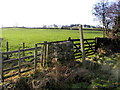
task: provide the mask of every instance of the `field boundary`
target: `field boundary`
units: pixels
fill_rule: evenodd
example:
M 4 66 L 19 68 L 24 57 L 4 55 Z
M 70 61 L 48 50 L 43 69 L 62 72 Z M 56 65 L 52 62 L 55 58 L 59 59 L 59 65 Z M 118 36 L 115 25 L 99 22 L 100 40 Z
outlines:
M 7 58 L 6 60 L 2 59 L 2 64 L 8 65 L 5 63 L 11 63 L 15 62 L 16 64 L 17 65 L 10 67 L 12 68 L 8 68 L 4 69 L 3 67 L 1 75 L 3 82 L 4 80 L 4 79 L 18 75 L 21 76 L 21 74 L 27 72 L 31 70 L 34 70 L 36 73 L 36 69 L 38 65 L 36 64 L 39 63 L 40 63 L 42 67 L 44 67 L 47 60 L 47 54 L 48 50 L 47 46 L 52 43 L 56 43 L 63 42 L 71 41 L 73 44 L 74 54 L 74 58 L 77 59 L 81 59 L 81 57 L 82 53 L 81 55 L 80 39 L 73 39 L 69 38 L 68 40 L 60 41 L 49 42 L 45 41 L 44 43 L 39 43 L 35 44 L 35 47 L 33 48 L 29 48 L 25 49 L 24 47 L 21 49 L 19 48 L 18 50 L 10 51 L 7 50 L 7 52 L 3 52 L 2 55 L 4 56 L 5 54 Z M 85 48 L 85 52 L 86 56 L 89 56 L 95 54 L 95 51 L 96 39 L 84 39 Z M 6 77 L 5 73 L 8 72 L 8 73 L 13 70 L 13 73 L 15 69 L 16 70 L 17 68 L 17 72 L 16 72 L 11 75 L 7 75 Z M 16 58 L 12 58 L 8 57 L 11 55 L 15 56 L 16 54 Z M 27 66 L 30 67 L 25 70 L 22 70 L 22 67 L 25 67 L 25 69 Z M 26 62 L 25 59 L 31 59 L 30 61 Z M 31 53 L 30 55 L 26 55 L 26 53 Z M 25 63 L 22 62 L 24 61 Z M 24 44 L 22 45 L 24 46 Z

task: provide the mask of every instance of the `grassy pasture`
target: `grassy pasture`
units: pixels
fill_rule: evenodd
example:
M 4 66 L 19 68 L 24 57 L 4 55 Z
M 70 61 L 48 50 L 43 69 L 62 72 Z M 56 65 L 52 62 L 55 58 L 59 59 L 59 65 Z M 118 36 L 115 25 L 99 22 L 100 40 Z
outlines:
M 22 42 L 25 42 L 28 47 L 33 47 L 35 43 L 37 43 L 45 41 L 54 41 L 67 40 L 69 36 L 70 37 L 75 39 L 78 38 L 79 38 L 79 31 L 77 30 L 71 30 L 53 29 L 33 29 L 15 28 L 5 28 L 7 29 L 3 29 L 3 39 L 4 37 L 3 44 L 3 49 L 5 49 L 5 42 L 8 41 L 10 45 L 10 50 L 14 50 L 19 48 L 21 46 Z M 95 57 L 99 60 L 103 60 L 103 65 L 91 74 L 92 75 L 90 79 L 91 83 L 88 83 L 88 82 L 84 80 L 83 82 L 75 84 L 70 85 L 70 88 L 79 88 L 83 87 L 90 88 L 100 88 L 116 87 L 119 85 L 120 86 L 117 82 L 119 80 L 115 80 L 119 77 L 115 75 L 117 74 L 115 73 L 111 74 L 110 72 L 116 72 L 118 69 L 119 64 L 118 63 L 120 57 L 116 55 L 109 57 L 110 58 L 103 56 L 105 57 L 103 57 L 97 58 L 100 57 L 98 56 Z M 98 31 L 84 30 L 84 38 L 89 38 L 102 37 L 102 31 Z M 5 73 L 6 76 L 12 73 L 16 72 L 17 71 L 13 71 L 9 73 Z M 39 75 L 39 73 L 35 74 L 41 76 L 41 71 Z M 33 77 L 35 76 L 32 72 L 31 77 L 33 76 Z M 113 61 L 109 63 L 108 61 Z M 6 67 L 8 68 L 7 64 Z M 93 59 L 91 58 L 90 58 L 91 60 Z M 9 66 L 11 67 L 10 64 Z M 29 74 L 30 76 L 30 71 Z M 86 79 L 86 74 L 85 77 Z M 39 80 L 38 78 L 37 80 Z M 26 70 L 26 67 L 25 68 Z M 119 87 L 118 88 L 119 90 Z
M 33 29 L 17 28 L 4 28 L 3 30 L 2 28 L 3 43 L 2 42 L 3 48 L 2 48 L 4 52 L 5 50 L 5 43 L 8 41 L 9 42 L 10 50 L 15 50 L 19 48 L 21 45 L 22 47 L 22 42 L 25 42 L 27 47 L 33 47 L 35 43 L 40 43 L 44 41 L 56 41 L 67 40 L 69 36 L 70 37 L 74 39 L 80 38 L 79 37 L 79 31 L 77 30 L 71 30 L 55 29 Z M 102 37 L 102 31 L 96 31 L 88 30 L 84 30 L 84 38 L 89 38 Z

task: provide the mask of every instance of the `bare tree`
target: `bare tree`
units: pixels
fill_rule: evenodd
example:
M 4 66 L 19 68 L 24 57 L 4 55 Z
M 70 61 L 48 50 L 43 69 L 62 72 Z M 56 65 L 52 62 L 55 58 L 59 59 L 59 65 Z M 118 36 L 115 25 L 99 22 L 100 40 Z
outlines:
M 103 37 L 108 36 L 110 36 L 109 33 L 110 32 L 108 28 L 109 27 L 113 27 L 112 30 L 112 34 L 113 36 L 115 31 L 116 33 L 119 27 L 120 29 L 120 1 L 116 2 L 110 4 L 107 0 L 102 0 L 100 1 L 94 5 L 93 10 L 93 15 L 95 15 L 102 24 L 103 26 Z
M 102 0 L 100 1 L 94 5 L 93 10 L 93 15 L 95 15 L 102 24 L 103 26 L 103 36 L 104 38 L 107 33 L 108 25 L 110 22 L 109 18 L 108 17 L 108 12 L 109 2 L 104 0 Z
M 113 34 L 114 32 L 118 32 L 118 30 L 120 27 L 120 1 L 117 2 L 115 2 L 110 5 L 109 9 L 108 13 L 109 11 L 109 17 L 111 20 L 111 24 L 113 28 L 112 32 L 113 30 Z

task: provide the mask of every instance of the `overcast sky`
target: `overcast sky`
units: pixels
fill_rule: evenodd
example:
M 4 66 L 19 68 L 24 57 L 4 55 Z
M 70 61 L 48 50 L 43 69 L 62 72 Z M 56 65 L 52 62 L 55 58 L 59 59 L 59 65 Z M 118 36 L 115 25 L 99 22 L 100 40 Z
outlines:
M 95 25 L 99 25 L 98 22 L 94 21 L 94 18 L 92 14 L 92 10 L 93 4 L 94 4 L 99 0 L 0 0 L 0 12 L 1 10 L 0 17 L 0 27 L 3 26 L 32 26 L 30 27 L 45 25 L 49 25 L 54 24 L 61 25 L 78 24 L 84 24 Z M 112 1 L 116 1 L 114 0 L 109 0 Z

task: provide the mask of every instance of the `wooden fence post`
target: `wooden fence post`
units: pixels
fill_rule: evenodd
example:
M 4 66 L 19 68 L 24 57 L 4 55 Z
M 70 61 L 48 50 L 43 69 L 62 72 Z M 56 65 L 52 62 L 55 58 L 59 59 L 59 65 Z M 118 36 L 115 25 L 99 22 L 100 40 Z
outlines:
M 70 38 L 69 36 L 68 41 L 71 41 L 71 37 Z
M 25 54 L 24 50 L 25 48 L 25 43 L 23 41 L 22 46 L 23 52 L 22 53 L 24 58 Z
M 68 39 L 68 41 L 72 41 L 70 42 L 74 43 L 74 40 L 73 42 L 70 36 Z
M 35 48 L 34 57 L 34 71 L 36 72 L 37 60 L 37 44 L 35 44 Z
M 40 63 L 42 64 L 40 64 L 43 68 L 44 59 L 43 61 L 44 57 L 44 54 L 43 56 L 44 52 L 44 45 L 42 45 L 41 48 L 41 52 Z
M 49 43 L 48 45 L 46 41 L 46 65 L 48 65 L 48 58 L 49 52 L 48 54 L 49 47 Z
M 47 41 L 44 41 L 44 64 L 46 64 L 47 60 L 46 62 L 47 58 Z
M 25 47 L 25 43 L 23 41 L 22 45 L 22 49 L 23 49 L 22 53 L 22 57 L 26 56 L 25 55 L 25 50 L 24 52 Z M 25 61 L 24 57 L 23 60 L 24 61 Z
M 0 85 L 1 87 L 2 83 L 4 81 L 3 77 L 4 79 L 3 74 L 3 62 L 2 55 L 2 51 L 0 49 Z
M 10 51 L 9 50 L 9 44 L 10 43 L 6 42 L 6 52 Z M 7 52 L 7 59 L 9 59 L 9 54 Z
M 85 67 L 85 56 L 84 45 L 84 41 L 83 34 L 82 25 L 79 26 L 80 38 L 80 43 L 81 47 L 82 57 L 83 66 Z
M 95 53 L 97 51 L 98 47 L 98 38 L 95 38 Z
M 18 64 L 19 68 L 18 73 L 19 71 L 19 76 L 21 76 L 21 65 L 20 52 L 20 47 L 18 50 Z

